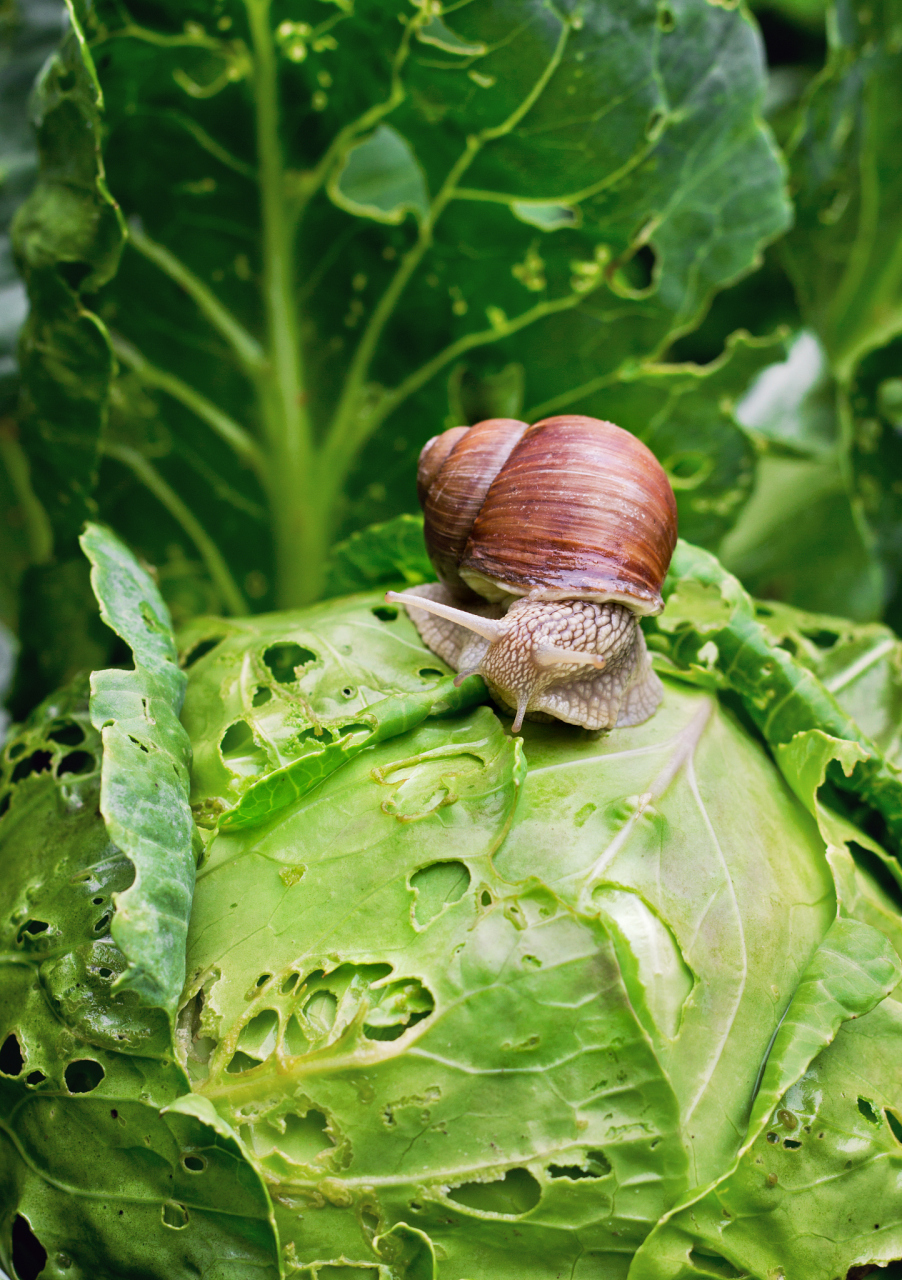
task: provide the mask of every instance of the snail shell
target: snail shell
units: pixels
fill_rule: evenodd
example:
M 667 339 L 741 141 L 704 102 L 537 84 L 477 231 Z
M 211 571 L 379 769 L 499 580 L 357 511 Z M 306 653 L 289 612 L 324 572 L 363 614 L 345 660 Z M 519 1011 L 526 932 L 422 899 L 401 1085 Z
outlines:
M 668 478 L 652 452 L 634 436 L 611 423 L 567 414 L 529 425 L 510 419 L 491 419 L 469 428 L 455 427 L 428 441 L 421 455 L 417 485 L 424 510 L 426 545 L 442 586 L 414 589 L 400 598 L 410 606 L 414 594 L 425 601 L 410 613 L 426 643 L 460 671 L 480 670 L 497 700 L 517 710 L 516 730 L 525 714 L 552 716 L 597 729 L 638 722 L 653 713 L 660 699 L 660 685 L 650 665 L 636 617 L 661 612 L 661 588 L 677 538 L 677 507 Z

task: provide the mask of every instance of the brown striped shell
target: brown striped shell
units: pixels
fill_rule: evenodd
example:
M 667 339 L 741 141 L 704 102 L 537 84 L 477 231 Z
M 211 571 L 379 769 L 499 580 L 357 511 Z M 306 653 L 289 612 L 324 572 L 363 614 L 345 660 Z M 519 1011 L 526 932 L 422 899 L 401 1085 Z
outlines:
M 609 422 L 583 416 L 565 415 L 543 420 L 531 426 L 509 419 L 491 419 L 468 428 L 454 428 L 432 439 L 423 450 L 418 479 L 425 516 L 426 545 L 439 578 L 462 598 L 471 590 L 488 599 L 527 595 L 538 601 L 573 600 L 622 602 L 637 614 L 656 614 L 664 607 L 660 593 L 677 537 L 677 507 L 668 477 L 650 450 L 630 433 Z

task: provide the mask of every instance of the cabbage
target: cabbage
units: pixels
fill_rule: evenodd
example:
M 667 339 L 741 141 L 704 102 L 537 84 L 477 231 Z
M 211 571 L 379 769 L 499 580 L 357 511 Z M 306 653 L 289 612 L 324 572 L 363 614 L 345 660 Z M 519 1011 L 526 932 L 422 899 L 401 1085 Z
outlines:
M 104 618 L 132 648 L 135 670 L 99 672 L 48 699 L 10 737 L 3 756 L 0 1079 L 3 1263 L 15 1276 L 345 1280 L 697 1280 L 698 1276 L 833 1280 L 860 1265 L 902 1258 L 902 1123 L 899 872 L 893 856 L 901 802 L 896 765 L 827 691 L 796 637 L 820 624 L 793 611 L 763 616 L 710 556 L 681 544 L 668 585 L 668 608 L 648 635 L 665 688 L 664 706 L 648 724 L 599 736 L 561 725 L 530 724 L 514 739 L 473 677 L 458 688 L 403 614 L 371 590 L 292 613 L 195 621 L 180 639 L 181 667 L 156 585 L 113 536 L 94 526 L 83 539 Z

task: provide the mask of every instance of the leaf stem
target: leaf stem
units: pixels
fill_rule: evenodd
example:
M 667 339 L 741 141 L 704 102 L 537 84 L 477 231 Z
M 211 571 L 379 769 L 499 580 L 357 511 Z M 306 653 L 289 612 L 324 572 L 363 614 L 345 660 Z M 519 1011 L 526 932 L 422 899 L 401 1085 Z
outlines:
M 269 449 L 269 494 L 273 519 L 279 602 L 284 608 L 307 603 L 318 596 L 328 537 L 321 514 L 313 465 L 313 435 L 307 404 L 300 331 L 299 303 L 295 277 L 294 239 L 295 223 L 287 206 L 286 176 L 279 130 L 279 72 L 270 19 L 270 0 L 244 0 L 251 35 L 256 117 L 257 161 L 260 189 L 263 251 L 263 287 L 270 374 L 257 380 L 258 396 Z
M 137 450 L 124 444 L 108 441 L 101 445 L 103 453 L 127 467 L 144 486 L 154 495 L 181 527 L 194 544 L 203 561 L 227 611 L 237 617 L 248 612 L 246 602 L 217 546 L 187 505 L 149 461 Z
M 146 359 L 140 351 L 120 335 L 111 332 L 110 338 L 114 352 L 119 360 L 130 368 L 145 385 L 160 389 L 182 404 L 208 425 L 224 442 L 230 446 L 239 458 L 253 469 L 262 483 L 266 482 L 266 458 L 256 441 L 243 427 L 190 385 L 175 375 L 159 368 Z
M 128 229 L 130 243 L 146 258 L 158 267 L 190 296 L 204 316 L 232 348 L 247 373 L 257 377 L 265 367 L 264 353 L 259 343 L 232 315 L 206 284 L 202 281 L 167 248 L 150 238 L 136 222 L 131 222 Z

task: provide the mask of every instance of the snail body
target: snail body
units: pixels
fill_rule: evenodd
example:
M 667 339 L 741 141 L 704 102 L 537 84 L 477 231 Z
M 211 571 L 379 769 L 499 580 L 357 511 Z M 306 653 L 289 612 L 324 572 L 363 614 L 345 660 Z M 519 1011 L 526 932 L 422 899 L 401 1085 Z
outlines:
M 479 672 L 497 701 L 515 712 L 514 732 L 525 718 L 556 718 L 594 730 L 639 723 L 653 714 L 661 699 L 661 686 L 650 664 L 638 618 L 662 611 L 661 587 L 676 542 L 676 504 L 668 478 L 652 453 L 637 438 L 613 424 L 582 416 L 559 416 L 529 425 L 510 419 L 491 419 L 469 428 L 455 427 L 428 441 L 420 457 L 418 488 L 424 511 L 426 545 L 440 581 L 386 597 L 405 604 L 426 645 L 463 675 Z

